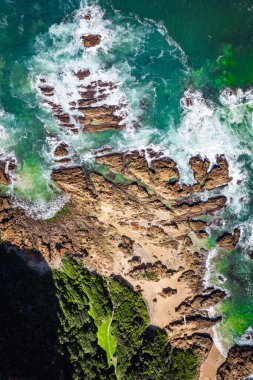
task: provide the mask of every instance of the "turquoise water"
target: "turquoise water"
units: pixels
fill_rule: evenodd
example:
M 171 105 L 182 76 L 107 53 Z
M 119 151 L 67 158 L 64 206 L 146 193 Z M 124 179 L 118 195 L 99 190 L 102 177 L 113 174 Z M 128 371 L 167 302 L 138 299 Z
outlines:
M 191 155 L 200 154 L 215 162 L 215 154 L 225 154 L 230 164 L 231 184 L 222 192 L 228 197 L 229 205 L 224 212 L 213 220 L 212 234 L 213 238 L 237 226 L 241 227 L 242 235 L 239 247 L 235 252 L 229 253 L 220 251 L 216 248 L 211 252 L 207 282 L 224 287 L 232 296 L 219 307 L 225 318 L 216 331 L 226 349 L 232 342 L 243 341 L 242 335 L 253 325 L 253 262 L 247 254 L 253 242 L 252 225 L 252 154 L 253 92 L 251 88 L 253 81 L 253 60 L 252 43 L 253 8 L 252 1 L 207 1 L 144 0 L 140 1 L 107 0 L 84 2 L 72 0 L 43 1 L 0 0 L 0 152 L 3 157 L 14 156 L 18 165 L 18 172 L 7 191 L 15 195 L 17 203 L 37 218 L 49 218 L 64 205 L 66 199 L 50 182 L 50 173 L 53 167 L 52 154 L 56 141 L 67 141 L 71 148 L 72 163 L 92 165 L 93 157 L 92 150 L 110 144 L 114 150 L 147 148 L 160 149 L 177 161 L 183 182 L 190 183 L 193 179 L 188 164 Z M 77 91 L 76 82 L 71 79 L 71 73 L 80 68 L 89 68 L 93 78 L 117 82 L 118 88 L 107 102 L 113 104 L 120 99 L 126 105 L 128 128 L 120 132 L 107 132 L 89 135 L 81 132 L 77 135 L 72 135 L 57 126 L 37 89 L 39 76 L 43 76 L 55 87 L 56 99 L 65 111 L 69 111 L 69 100 L 75 98 Z M 79 37 L 88 32 L 87 25 L 80 16 L 88 10 L 94 15 L 91 22 L 92 32 L 103 35 L 102 47 L 90 53 L 82 48 Z M 184 97 L 191 98 L 192 104 L 189 108 L 184 101 Z M 140 128 L 133 128 L 137 122 Z

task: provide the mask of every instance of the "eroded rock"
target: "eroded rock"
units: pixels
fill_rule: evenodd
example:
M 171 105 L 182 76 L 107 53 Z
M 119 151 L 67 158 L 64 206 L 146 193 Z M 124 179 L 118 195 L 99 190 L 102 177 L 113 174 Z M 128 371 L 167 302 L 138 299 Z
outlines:
M 202 281 L 207 253 L 203 250 L 195 248 L 191 237 L 193 233 L 206 236 L 206 223 L 201 221 L 200 216 L 222 209 L 226 204 L 226 197 L 213 197 L 204 202 L 190 199 L 192 194 L 197 192 L 191 186 L 185 191 L 179 184 L 179 173 L 175 162 L 150 151 L 148 152 L 152 165 L 148 165 L 144 152 L 134 152 L 108 154 L 97 158 L 97 163 L 106 166 L 107 170 L 85 170 L 81 167 L 58 168 L 53 171 L 52 180 L 70 199 L 60 213 L 49 221 L 34 220 L 21 209 L 12 209 L 10 198 L 2 198 L 0 212 L 0 230 L 3 240 L 8 241 L 26 252 L 39 251 L 50 264 L 58 263 L 64 253 L 69 252 L 82 258 L 85 266 L 104 275 L 119 276 L 141 292 L 150 310 L 151 323 L 167 329 L 171 342 L 175 339 L 183 339 L 185 334 L 192 335 L 208 330 L 221 319 L 210 319 L 204 309 L 214 305 L 223 297 L 223 293 L 216 290 L 204 291 Z M 59 159 L 66 159 L 67 147 L 61 146 L 57 152 Z M 87 115 L 91 117 L 97 116 L 97 110 L 89 109 Z M 55 104 L 55 112 L 61 112 Z M 170 182 L 173 177 L 175 182 Z
M 210 167 L 210 162 L 207 158 L 203 159 L 199 156 L 193 157 L 190 160 L 190 165 L 193 171 L 194 177 L 198 184 L 199 185 L 194 187 L 196 188 L 204 190 L 206 189 L 209 190 L 226 185 L 230 181 L 229 172 L 229 168 L 228 163 L 225 156 L 221 155 L 216 157 L 216 164 Z
M 64 143 L 62 143 L 58 145 L 54 151 L 54 156 L 57 157 L 61 157 L 68 156 L 69 152 L 68 147 L 68 145 Z
M 240 237 L 240 230 L 241 229 L 238 228 L 234 229 L 233 233 L 224 233 L 217 241 L 218 245 L 223 248 L 230 251 L 235 249 L 236 246 L 239 241 Z
M 88 48 L 96 46 L 100 44 L 101 40 L 101 36 L 100 35 L 92 34 L 88 34 L 90 35 L 85 35 L 81 37 L 81 39 L 85 48 Z
M 10 178 L 8 174 L 7 175 L 6 165 L 7 167 L 7 162 L 5 161 L 0 161 L 0 184 L 5 185 L 9 185 L 10 183 Z
M 251 346 L 234 346 L 229 352 L 226 360 L 224 364 L 218 369 L 217 376 L 217 380 L 243 380 L 247 377 L 253 373 L 253 350 Z

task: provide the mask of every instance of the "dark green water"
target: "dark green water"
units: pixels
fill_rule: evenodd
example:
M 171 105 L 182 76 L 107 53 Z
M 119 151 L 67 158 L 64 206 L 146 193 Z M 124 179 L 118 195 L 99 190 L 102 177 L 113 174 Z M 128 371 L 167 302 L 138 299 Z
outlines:
M 66 202 L 49 181 L 52 167 L 53 134 L 61 140 L 67 141 L 72 150 L 74 162 L 87 165 L 93 161 L 91 150 L 108 143 L 115 149 L 137 149 L 151 146 L 155 149 L 161 149 L 177 161 L 184 182 L 192 182 L 192 174 L 189 170 L 188 161 L 191 155 L 200 154 L 215 162 L 215 154 L 226 154 L 233 179 L 223 193 L 228 197 L 229 205 L 219 219 L 214 218 L 212 232 L 213 238 L 236 226 L 241 226 L 242 236 L 238 250 L 230 254 L 218 251 L 214 246 L 210 259 L 207 280 L 229 289 L 232 296 L 219 307 L 224 315 L 224 320 L 218 328 L 219 334 L 226 346 L 240 339 L 241 335 L 253 325 L 253 263 L 248 254 L 253 242 L 252 193 L 252 158 L 253 94 L 251 87 L 253 80 L 253 1 L 147 0 L 102 0 L 97 2 L 89 1 L 91 11 L 95 13 L 92 32 L 104 34 L 102 50 L 93 54 L 83 51 L 77 41 L 79 35 L 88 31 L 78 16 L 88 5 L 75 0 L 34 1 L 0 0 L 0 132 L 1 136 L 0 149 L 3 156 L 14 155 L 18 164 L 18 174 L 8 191 L 18 197 L 20 204 L 36 217 L 48 218 Z M 51 115 L 44 107 L 36 89 L 37 77 L 42 74 L 55 85 L 57 98 L 65 109 L 68 102 L 67 92 L 75 94 L 75 83 L 69 80 L 69 72 L 84 66 L 91 68 L 93 77 L 117 81 L 120 85 L 115 97 L 124 99 L 128 104 L 128 120 L 130 127 L 124 132 L 89 135 L 82 133 L 72 136 L 59 129 Z M 185 92 L 190 89 L 187 96 L 192 98 L 192 107 L 184 107 L 182 100 Z M 139 129 L 130 128 L 137 120 L 140 125 Z M 234 92 L 225 91 L 227 87 L 233 88 Z M 221 280 L 220 273 L 224 276 L 225 282 Z

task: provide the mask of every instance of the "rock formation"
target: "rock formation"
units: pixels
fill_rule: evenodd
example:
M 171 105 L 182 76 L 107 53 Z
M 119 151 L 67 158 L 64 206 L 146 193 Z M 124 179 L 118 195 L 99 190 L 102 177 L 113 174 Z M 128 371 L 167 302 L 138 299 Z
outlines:
M 2 240 L 22 250 L 29 262 L 39 266 L 35 254 L 39 251 L 50 266 L 59 266 L 63 255 L 68 252 L 80 257 L 85 267 L 107 276 L 118 276 L 128 282 L 137 291 L 141 292 L 148 306 L 151 324 L 164 328 L 172 345 L 185 349 L 192 348 L 201 358 L 200 364 L 207 356 L 213 344 L 210 332 L 211 327 L 220 321 L 221 317 L 209 318 L 207 309 L 219 302 L 227 295 L 218 289 L 205 289 L 202 281 L 208 252 L 207 250 L 208 224 L 203 220 L 203 216 L 216 213 L 226 207 L 227 197 L 210 195 L 206 201 L 202 200 L 201 193 L 226 186 L 230 180 L 227 159 L 223 156 L 217 156 L 217 163 L 211 166 L 210 161 L 199 156 L 191 158 L 189 164 L 193 172 L 195 183 L 191 185 L 181 185 L 179 172 L 176 162 L 160 153 L 151 150 L 120 153 L 108 153 L 112 148 L 106 146 L 96 151 L 96 161 L 91 171 L 77 166 L 71 168 L 70 148 L 60 141 L 52 154 L 56 167 L 52 173 L 52 181 L 60 190 L 68 195 L 69 200 L 62 211 L 49 220 L 34 220 L 21 209 L 12 207 L 12 199 L 8 196 L 0 196 L 0 231 Z M 55 120 L 59 127 L 70 134 L 87 133 L 98 133 L 110 130 L 119 131 L 127 126 L 127 117 L 126 105 L 119 99 L 117 104 L 107 104 L 107 99 L 118 87 L 117 83 L 91 79 L 91 69 L 84 68 L 75 71 L 71 74 L 77 89 L 78 97 L 72 98 L 69 94 L 68 103 L 63 106 L 57 94 L 57 86 L 42 75 L 38 80 L 38 89 L 46 107 L 50 109 Z M 240 237 L 240 232 L 236 230 L 231 234 L 226 234 L 218 239 L 218 244 L 226 249 L 233 250 Z M 102 36 L 94 34 L 82 35 L 80 40 L 87 51 L 102 44 Z M 7 185 L 9 180 L 5 164 L 0 163 L 0 183 Z M 219 376 L 226 376 L 230 360 L 219 369 Z M 91 14 L 85 14 L 84 19 L 90 21 Z M 232 352 L 229 357 L 234 357 Z
M 240 230 L 241 229 L 238 228 L 234 229 L 233 233 L 224 233 L 217 241 L 218 245 L 223 248 L 230 251 L 235 249 L 236 246 L 239 241 L 240 237 Z
M 228 356 L 225 362 L 218 370 L 217 376 L 217 380 L 244 380 L 249 376 L 253 374 L 253 351 L 252 346 L 235 346 L 229 351 Z
M 72 73 L 73 81 L 76 85 L 79 95 L 79 99 L 72 99 L 69 93 L 69 103 L 68 107 L 62 105 L 59 97 L 55 96 L 57 92 L 54 84 L 48 82 L 47 78 L 40 76 L 38 83 L 38 90 L 44 100 L 44 105 L 52 111 L 55 120 L 60 127 L 66 129 L 70 133 L 76 134 L 80 131 L 91 133 L 96 133 L 111 130 L 120 130 L 126 127 L 124 120 L 126 116 L 124 109 L 127 104 L 122 104 L 119 98 L 118 104 L 112 105 L 107 105 L 106 101 L 109 95 L 113 94 L 118 85 L 112 82 L 106 82 L 99 79 L 95 81 L 88 78 L 92 76 L 89 69 L 80 69 Z M 81 37 L 84 48 L 91 48 L 101 44 L 101 36 L 90 34 Z M 64 76 L 64 67 L 62 74 Z
M 143 152 L 128 152 L 124 154 L 106 154 L 98 157 L 93 170 L 88 171 L 80 167 L 64 167 L 55 169 L 52 174 L 52 180 L 70 198 L 63 211 L 50 220 L 34 220 L 21 209 L 13 209 L 10 197 L 1 197 L 0 218 L 0 229 L 2 239 L 23 250 L 31 262 L 31 252 L 40 252 L 52 267 L 59 265 L 62 256 L 67 252 L 82 257 L 85 266 L 102 274 L 120 276 L 133 286 L 137 291 L 141 291 L 148 305 L 151 323 L 166 329 L 171 343 L 178 347 L 191 347 L 201 351 L 201 346 L 205 345 L 204 353 L 209 351 L 211 343 L 210 328 L 221 318 L 209 318 L 206 310 L 225 297 L 225 293 L 216 289 L 204 289 L 202 281 L 207 253 L 205 245 L 207 223 L 200 219 L 203 215 L 217 212 L 226 206 L 226 198 L 222 196 L 211 197 L 205 201 L 196 198 L 196 187 L 201 191 L 201 187 L 179 185 L 179 173 L 176 163 L 170 159 L 149 150 L 152 160 L 149 166 Z M 224 186 L 224 178 L 229 179 L 225 164 L 220 171 L 221 178 L 212 183 L 212 187 Z M 68 151 L 68 146 L 60 144 L 55 151 L 55 155 L 64 158 Z M 198 334 L 206 334 L 196 346 L 196 341 Z M 196 181 L 200 181 L 199 177 L 195 174 Z M 197 238 L 198 248 L 194 245 Z M 193 192 L 195 197 L 191 199 Z
M 90 34 L 89 35 L 85 35 L 81 37 L 81 39 L 85 48 L 88 48 L 93 47 L 100 44 L 101 40 L 101 36 L 100 35 L 96 35 Z

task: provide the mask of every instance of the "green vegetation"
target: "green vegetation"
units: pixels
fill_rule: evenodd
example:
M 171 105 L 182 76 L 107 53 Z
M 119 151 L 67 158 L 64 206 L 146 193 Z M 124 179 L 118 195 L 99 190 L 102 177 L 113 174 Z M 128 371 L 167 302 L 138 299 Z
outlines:
M 87 271 L 83 270 L 80 264 L 69 256 L 66 256 L 63 260 L 62 271 L 54 271 L 53 273 L 56 289 L 56 294 L 59 301 L 59 305 L 58 316 L 60 324 L 59 333 L 59 339 L 61 344 L 66 352 L 71 364 L 71 377 L 73 380 L 86 379 L 107 379 L 112 378 L 113 371 L 108 368 L 107 360 L 105 351 L 98 345 L 97 336 L 97 328 L 94 320 L 90 312 L 90 301 L 81 283 L 87 278 Z M 98 309 L 98 314 L 101 319 L 104 315 L 106 304 L 98 305 Z M 93 308 L 94 314 L 97 313 Z M 101 299 L 98 294 L 99 301 Z
M 132 365 L 129 369 L 127 375 L 128 380 L 151 380 L 155 379 L 157 380 L 172 379 L 170 372 L 170 356 L 171 348 L 168 342 L 167 336 L 162 330 L 156 329 L 150 327 L 146 329 L 144 336 L 143 343 L 141 348 L 132 360 Z
M 154 380 L 193 380 L 195 379 L 197 363 L 197 356 L 190 351 L 186 351 L 173 348 L 172 349 L 169 343 L 165 332 L 159 329 L 148 327 L 145 332 L 142 346 L 138 353 L 132 360 L 132 366 L 130 367 L 126 378 L 129 380 Z
M 151 281 L 157 281 L 159 280 L 158 275 L 157 273 L 151 270 L 150 270 L 143 272 L 141 276 L 144 279 Z
M 116 351 L 117 344 L 116 340 L 112 334 L 111 329 L 111 317 L 109 317 L 103 321 L 101 325 L 97 326 L 98 330 L 97 335 L 98 339 L 98 343 L 100 347 L 104 349 L 106 353 L 108 363 L 114 363 L 114 355 Z
M 140 294 L 133 291 L 128 285 L 115 278 L 105 278 L 84 268 L 79 260 L 67 255 L 63 258 L 61 270 L 48 271 L 47 274 L 39 274 L 28 267 L 23 260 L 12 250 L 6 250 L 2 244 L 0 250 L 0 299 L 2 308 L 0 315 L 0 353 L 2 358 L 0 372 L 0 378 L 25 378 L 33 380 L 47 379 L 52 380 L 58 379 L 62 376 L 67 379 L 80 380 L 98 379 L 105 380 L 138 380 L 145 379 L 193 380 L 197 362 L 195 355 L 191 352 L 172 349 L 164 331 L 150 327 L 146 306 Z
M 218 90 L 218 91 L 226 87 L 231 87 L 233 88 L 241 86 L 245 86 L 245 78 L 241 74 L 239 67 L 240 62 L 238 60 L 238 51 L 236 55 L 234 47 L 230 44 L 226 44 L 221 48 L 216 60 L 207 60 L 205 64 L 199 69 L 197 69 L 192 72 L 193 82 L 194 86 L 198 89 L 206 88 L 207 89 Z M 252 75 L 249 82 L 250 84 L 252 81 Z
M 192 380 L 194 379 L 196 374 L 197 360 L 197 356 L 194 354 L 189 350 L 184 351 L 184 350 L 177 349 L 173 349 L 171 355 L 171 361 L 170 365 L 171 369 L 171 379 L 176 380 Z
M 46 220 L 50 222 L 55 222 L 60 216 L 64 216 L 69 214 L 69 210 L 67 206 L 64 206 L 61 210 L 57 212 L 54 216 Z
M 206 248 L 209 250 L 213 250 L 211 249 L 215 248 L 216 244 L 216 242 L 212 237 L 208 237 L 205 241 Z
M 117 371 L 119 378 L 123 378 L 131 362 L 131 358 L 141 346 L 143 339 L 143 333 L 148 325 L 148 315 L 145 303 L 139 293 L 133 291 L 116 280 L 110 280 L 109 283 L 110 294 L 114 307 L 114 314 L 112 324 L 112 330 L 117 340 L 117 346 L 116 353 L 118 366 Z

